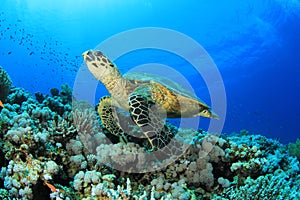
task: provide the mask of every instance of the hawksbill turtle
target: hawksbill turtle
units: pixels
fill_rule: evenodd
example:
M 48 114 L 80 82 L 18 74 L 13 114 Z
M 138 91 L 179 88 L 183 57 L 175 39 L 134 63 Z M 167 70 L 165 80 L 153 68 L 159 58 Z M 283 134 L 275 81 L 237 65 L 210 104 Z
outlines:
M 122 128 L 119 119 L 115 112 L 117 108 L 127 111 L 135 124 L 140 128 L 150 144 L 148 151 L 157 150 L 163 148 L 170 142 L 174 135 L 165 124 L 163 118 L 171 118 L 190 117 L 201 116 L 209 118 L 218 118 L 218 116 L 202 101 L 174 84 L 162 82 L 151 76 L 134 73 L 122 76 L 119 70 L 115 64 L 99 50 L 88 50 L 82 54 L 85 62 L 89 70 L 95 78 L 102 82 L 111 96 L 102 97 L 99 102 L 97 109 L 103 126 L 112 134 L 119 137 L 121 141 L 126 141 L 126 134 Z

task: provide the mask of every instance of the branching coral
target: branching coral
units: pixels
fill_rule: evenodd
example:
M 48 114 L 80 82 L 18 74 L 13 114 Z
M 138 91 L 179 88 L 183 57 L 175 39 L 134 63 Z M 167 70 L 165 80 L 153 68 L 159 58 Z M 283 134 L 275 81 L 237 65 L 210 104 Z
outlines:
M 271 200 L 284 199 L 299 199 L 300 197 L 299 188 L 300 190 L 300 174 L 292 177 L 287 174 L 282 170 L 278 168 L 273 174 L 269 174 L 261 176 L 256 179 L 251 179 L 249 176 L 245 181 L 245 185 L 238 187 L 233 186 L 227 189 L 223 192 L 222 196 L 215 195 L 214 199 L 224 199 L 222 198 L 239 200 L 248 199 L 267 199 Z
M 99 172 L 93 171 L 85 171 L 87 172 L 79 171 L 74 178 L 73 184 L 76 191 L 80 191 L 79 195 L 81 199 L 105 199 L 128 200 L 141 200 L 146 199 L 147 195 L 145 191 L 142 195 L 137 196 L 132 193 L 132 189 L 131 182 L 127 177 L 126 184 L 124 180 L 122 185 L 115 185 L 115 181 L 116 177 L 114 174 L 109 174 L 103 175 Z M 124 188 L 125 183 L 126 185 Z

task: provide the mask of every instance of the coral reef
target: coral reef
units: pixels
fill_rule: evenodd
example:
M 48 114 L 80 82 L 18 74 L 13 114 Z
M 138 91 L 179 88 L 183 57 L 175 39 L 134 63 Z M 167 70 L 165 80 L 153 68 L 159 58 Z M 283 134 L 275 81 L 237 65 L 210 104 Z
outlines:
M 289 143 L 288 147 L 290 154 L 291 155 L 297 157 L 300 162 L 300 139 L 296 139 L 298 140 L 294 143 Z
M 17 157 L 10 161 L 7 167 L 2 169 L 2 173 L 4 176 L 4 186 L 8 191 L 11 196 L 18 198 L 28 199 L 32 199 L 34 194 L 33 193 L 33 186 L 37 184 L 39 180 L 51 180 L 53 175 L 57 174 L 59 170 L 59 166 L 53 161 L 49 161 L 45 163 L 30 157 L 24 158 L 24 162 L 21 157 Z M 22 147 L 25 148 L 27 147 Z
M 9 76 L 6 72 L 2 67 L 1 65 L 0 68 L 0 99 L 2 102 L 6 102 L 6 99 L 9 93 L 9 91 L 12 85 L 12 82 Z
M 72 92 L 72 88 L 70 88 L 68 84 L 63 84 L 65 85 L 61 85 L 61 89 L 60 96 L 62 100 L 63 105 L 64 104 L 71 103 L 72 101 L 72 96 L 73 98 Z
M 239 187 L 231 187 L 227 189 L 223 192 L 222 196 L 215 196 L 214 199 L 235 199 L 239 200 L 248 199 L 267 199 L 271 200 L 286 199 L 299 199 L 300 197 L 299 188 L 300 190 L 300 175 L 293 174 L 292 177 L 287 173 L 281 169 L 278 169 L 272 173 L 274 174 L 269 174 L 253 179 L 249 177 L 246 179 L 244 185 Z
M 132 141 L 125 144 L 117 141 L 110 142 L 106 130 L 101 128 L 101 122 L 93 107 L 84 102 L 72 100 L 69 86 L 62 86 L 62 92 L 52 88 L 51 97 L 37 92 L 34 98 L 27 92 L 20 88 L 12 88 L 7 98 L 7 102 L 1 111 L 0 120 L 0 160 L 1 173 L 0 178 L 0 198 L 5 199 L 138 199 L 187 199 L 295 199 L 299 198 L 300 177 L 299 172 L 299 161 L 293 156 L 297 156 L 298 143 L 287 146 L 281 144 L 277 141 L 258 135 L 253 135 L 243 129 L 240 133 L 222 137 L 202 131 L 196 131 L 188 129 L 177 129 L 168 124 L 170 128 L 177 131 L 176 140 L 182 144 L 184 152 L 176 157 L 168 156 L 163 157 L 163 162 L 169 163 L 160 168 L 156 168 L 160 156 L 148 158 L 150 154 L 142 146 Z M 140 130 L 123 120 L 121 124 L 136 134 L 141 136 Z
M 95 110 L 92 106 L 87 103 L 83 101 L 73 101 L 73 121 L 76 127 L 79 134 L 93 134 L 97 131 L 96 128 L 98 124 L 97 118 Z

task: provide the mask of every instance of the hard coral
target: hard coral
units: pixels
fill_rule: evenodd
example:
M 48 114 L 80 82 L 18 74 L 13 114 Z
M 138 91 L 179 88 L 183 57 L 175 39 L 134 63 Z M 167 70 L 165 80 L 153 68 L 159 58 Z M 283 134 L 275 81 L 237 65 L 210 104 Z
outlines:
M 45 180 L 45 178 L 52 179 L 52 176 L 58 172 L 58 166 L 55 162 L 51 161 L 44 163 L 38 160 L 34 159 L 29 155 L 25 160 L 17 157 L 9 162 L 8 166 L 4 169 L 5 173 L 4 182 L 4 186 L 9 192 L 11 197 L 22 199 L 33 199 L 33 188 L 32 186 L 37 184 L 39 180 Z
M 297 176 L 292 177 L 285 173 L 286 172 L 278 168 L 273 174 L 269 174 L 262 176 L 258 177 L 257 179 L 253 179 L 249 177 L 245 180 L 245 185 L 237 188 L 233 186 L 225 190 L 222 196 L 215 195 L 214 199 L 224 199 L 224 197 L 227 199 L 234 199 L 238 200 L 249 199 L 268 199 L 272 200 L 283 199 L 300 199 L 299 187 L 300 179 L 300 175 L 295 175 Z
M 289 143 L 288 148 L 291 156 L 293 156 L 297 157 L 300 162 L 300 139 L 296 139 L 298 140 L 294 143 Z
M 0 157 L 2 170 L 0 174 L 0 186 L 6 186 L 0 192 L 0 198 L 7 199 L 45 199 L 49 197 L 53 199 L 178 199 L 222 199 L 257 198 L 295 199 L 299 197 L 299 161 L 287 153 L 287 147 L 276 141 L 244 131 L 237 135 L 229 137 L 213 135 L 204 132 L 178 128 L 178 132 L 174 138 L 186 147 L 180 156 L 175 159 L 171 156 L 163 159 L 173 161 L 169 165 L 162 168 L 153 168 L 158 166 L 159 157 L 150 157 L 143 147 L 132 139 L 126 144 L 117 142 L 111 143 L 106 131 L 94 125 L 99 125 L 99 117 L 95 114 L 94 107 L 86 107 L 65 102 L 61 94 L 50 97 L 46 95 L 39 95 L 39 101 L 33 99 L 29 93 L 17 88 L 11 88 L 8 100 L 1 112 L 0 119 L 1 134 L 0 139 L 1 150 Z M 136 136 L 141 135 L 138 128 L 125 121 L 121 120 L 122 124 Z M 49 182 L 53 187 L 48 188 L 43 181 Z M 294 147 L 298 145 L 290 145 L 290 149 Z M 55 186 L 56 190 L 51 190 Z M 44 193 L 44 198 L 40 196 Z
M 34 103 L 34 101 L 31 97 L 30 93 L 25 91 L 24 89 L 15 87 L 16 88 L 12 88 L 9 95 L 7 99 L 7 102 L 11 104 L 15 104 L 22 105 L 23 102 L 32 103 Z M 31 101 L 28 101 L 29 100 Z
M 62 85 L 61 88 L 60 96 L 62 100 L 63 104 L 71 103 L 72 101 L 72 88 L 69 87 L 68 84 L 64 84 L 66 85 Z
M 2 102 L 6 102 L 6 99 L 7 97 L 12 84 L 12 82 L 9 76 L 5 70 L 0 66 L 0 99 Z
M 93 107 L 86 102 L 82 101 L 73 101 L 73 107 L 72 111 L 73 115 L 73 121 L 76 127 L 79 134 L 94 134 L 96 130 L 96 126 L 100 123 L 98 123 L 96 113 L 94 107 Z
M 114 183 L 116 178 L 115 174 L 109 174 L 103 175 L 99 172 L 93 171 L 85 171 L 87 172 L 80 171 L 75 175 L 73 185 L 76 191 L 80 192 L 78 194 L 81 199 L 113 199 L 132 200 L 130 199 L 139 200 L 144 200 L 147 196 L 145 192 L 141 195 L 137 196 L 132 193 L 132 187 L 131 182 L 128 177 L 125 183 L 125 179 L 120 186 Z

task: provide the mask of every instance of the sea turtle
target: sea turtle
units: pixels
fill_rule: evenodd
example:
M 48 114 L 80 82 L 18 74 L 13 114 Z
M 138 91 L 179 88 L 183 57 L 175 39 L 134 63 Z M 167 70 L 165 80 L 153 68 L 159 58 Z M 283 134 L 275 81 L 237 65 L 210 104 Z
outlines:
M 120 108 L 130 113 L 130 117 L 134 122 L 140 128 L 150 144 L 150 151 L 161 149 L 169 143 L 174 135 L 164 123 L 163 118 L 169 118 L 190 117 L 201 116 L 209 118 L 218 118 L 216 114 L 203 102 L 194 96 L 174 84 L 161 81 L 151 76 L 138 74 L 136 73 L 122 76 L 117 67 L 99 50 L 88 50 L 82 54 L 85 62 L 91 73 L 100 81 L 104 84 L 111 96 L 106 96 L 101 98 L 97 108 L 102 124 L 108 131 L 126 141 L 125 133 L 120 125 L 119 119 L 116 114 L 116 108 Z

